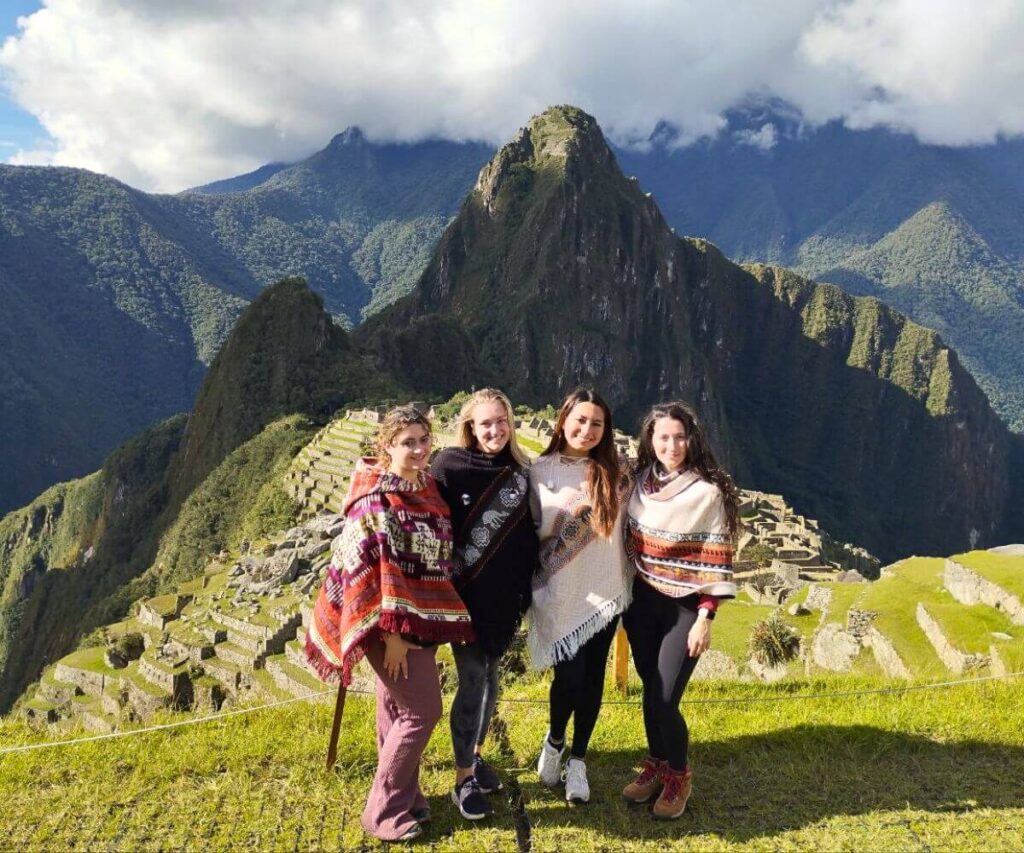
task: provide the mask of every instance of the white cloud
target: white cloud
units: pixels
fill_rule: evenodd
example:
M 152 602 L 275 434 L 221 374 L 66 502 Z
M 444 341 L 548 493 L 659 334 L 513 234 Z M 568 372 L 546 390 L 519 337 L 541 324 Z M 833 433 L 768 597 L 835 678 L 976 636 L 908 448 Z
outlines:
M 662 119 L 680 127 L 682 143 L 721 131 L 723 111 L 756 97 L 779 97 L 797 106 L 811 124 L 839 118 L 858 128 L 881 124 L 907 130 L 930 142 L 965 145 L 1023 133 L 1024 9 L 1016 0 L 982 0 L 969 4 L 947 0 L 791 0 L 769 5 L 760 0 L 639 0 L 629 5 L 613 0 L 345 0 L 46 0 L 46 7 L 20 21 L 20 31 L 0 48 L 0 67 L 12 96 L 39 119 L 55 141 L 55 148 L 18 155 L 106 172 L 141 187 L 173 190 L 310 153 L 347 125 L 359 125 L 373 139 L 414 140 L 430 135 L 502 142 L 531 115 L 554 103 L 574 103 L 593 113 L 612 137 L 621 142 L 645 140 Z
M 734 132 L 733 136 L 739 143 L 748 145 L 766 151 L 771 149 L 777 144 L 777 132 L 774 124 L 769 122 L 765 124 L 758 130 L 747 129 Z

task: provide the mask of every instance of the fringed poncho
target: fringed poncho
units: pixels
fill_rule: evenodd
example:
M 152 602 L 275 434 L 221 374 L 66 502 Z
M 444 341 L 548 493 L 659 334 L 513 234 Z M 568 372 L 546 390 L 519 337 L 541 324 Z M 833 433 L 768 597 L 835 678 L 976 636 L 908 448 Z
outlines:
M 695 594 L 720 598 L 735 598 L 736 592 L 732 570 L 733 545 L 720 489 L 692 472 L 685 472 L 659 490 L 651 492 L 643 487 L 651 476 L 651 469 L 647 468 L 640 473 L 628 505 L 628 547 L 641 579 L 668 596 L 677 598 Z
M 455 586 L 471 615 L 478 642 L 490 657 L 499 657 L 508 648 L 529 603 L 531 579 L 536 569 L 538 542 L 529 507 L 527 469 L 517 464 L 508 447 L 493 456 L 474 450 L 452 447 L 440 451 L 431 467 L 431 473 L 450 508 L 455 536 Z
M 584 491 L 588 460 L 552 454 L 538 458 L 530 470 L 531 507 L 540 539 L 540 569 L 533 582 L 528 641 L 533 667 L 542 669 L 573 658 L 585 642 L 616 619 L 630 603 L 632 569 L 626 560 L 622 524 L 617 522 L 609 540 L 599 536 L 588 523 L 586 509 L 590 501 Z
M 350 683 L 352 669 L 365 652 L 368 643 L 377 640 L 380 631 L 396 632 L 424 644 L 474 640 L 468 612 L 451 583 L 452 532 L 448 508 L 431 477 L 425 473 L 417 485 L 376 465 L 373 459 L 358 462 L 343 509 L 346 519 L 345 528 L 332 545 L 332 561 L 317 600 L 306 641 L 306 657 L 325 681 Z

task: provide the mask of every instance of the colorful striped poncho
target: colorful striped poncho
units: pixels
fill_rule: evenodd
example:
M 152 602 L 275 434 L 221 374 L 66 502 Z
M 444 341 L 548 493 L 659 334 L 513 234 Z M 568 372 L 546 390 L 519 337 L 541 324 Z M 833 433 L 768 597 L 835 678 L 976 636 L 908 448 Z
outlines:
M 719 489 L 693 472 L 685 472 L 655 492 L 644 488 L 653 472 L 648 468 L 640 472 L 628 506 L 628 549 L 641 579 L 668 596 L 678 598 L 693 594 L 718 598 L 733 598 L 737 595 L 732 572 L 733 543 L 728 528 L 724 505 Z
M 371 642 L 379 640 L 379 632 L 396 632 L 419 644 L 472 641 L 474 637 L 468 613 L 452 584 L 452 533 L 449 511 L 432 478 L 425 473 L 416 485 L 378 466 L 373 459 L 363 459 L 357 465 L 343 508 L 346 519 L 344 531 L 334 540 L 328 575 L 319 593 L 306 641 L 306 656 L 324 681 L 350 683 L 352 670 Z

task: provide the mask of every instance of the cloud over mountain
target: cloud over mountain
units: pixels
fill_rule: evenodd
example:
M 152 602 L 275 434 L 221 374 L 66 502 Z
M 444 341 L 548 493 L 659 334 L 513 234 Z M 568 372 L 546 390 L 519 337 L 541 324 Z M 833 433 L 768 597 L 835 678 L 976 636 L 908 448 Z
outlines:
M 757 98 L 779 98 L 796 106 L 810 125 L 838 118 L 855 127 L 887 125 L 939 144 L 974 144 L 1024 132 L 1024 109 L 1018 96 L 1024 77 L 1024 8 L 1012 0 L 964 4 L 947 0 L 795 0 L 769 5 L 753 0 L 650 0 L 629 6 L 610 0 L 475 2 L 468 0 L 202 0 L 47 0 L 44 8 L 20 21 L 20 31 L 0 48 L 0 70 L 15 100 L 38 117 L 56 142 L 52 150 L 18 152 L 13 162 L 47 162 L 91 168 L 147 189 L 173 190 L 308 153 L 344 126 L 359 125 L 373 139 L 478 138 L 497 143 L 547 104 L 571 101 L 594 113 L 616 142 L 642 143 L 662 120 L 677 126 L 681 145 L 720 131 L 723 111 Z M 772 129 L 745 141 L 770 148 Z

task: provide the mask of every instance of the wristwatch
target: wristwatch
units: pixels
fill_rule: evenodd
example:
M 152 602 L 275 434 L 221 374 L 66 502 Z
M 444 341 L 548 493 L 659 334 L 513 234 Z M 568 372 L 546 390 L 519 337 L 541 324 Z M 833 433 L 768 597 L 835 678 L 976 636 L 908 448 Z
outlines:
M 716 611 L 712 609 L 708 608 L 699 608 L 699 612 L 704 612 L 706 619 L 710 621 L 714 620 L 716 616 Z

